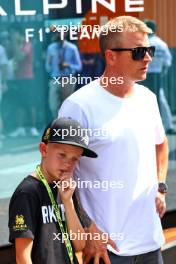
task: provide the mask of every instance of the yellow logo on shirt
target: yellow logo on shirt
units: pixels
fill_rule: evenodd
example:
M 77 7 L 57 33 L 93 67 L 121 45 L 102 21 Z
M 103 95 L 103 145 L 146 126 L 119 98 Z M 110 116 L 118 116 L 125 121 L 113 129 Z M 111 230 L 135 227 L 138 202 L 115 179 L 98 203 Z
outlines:
M 23 215 L 16 215 L 15 222 L 15 226 L 13 226 L 13 230 L 17 231 L 20 230 L 18 231 L 26 230 L 27 229 L 27 225 L 25 223 L 25 219 Z

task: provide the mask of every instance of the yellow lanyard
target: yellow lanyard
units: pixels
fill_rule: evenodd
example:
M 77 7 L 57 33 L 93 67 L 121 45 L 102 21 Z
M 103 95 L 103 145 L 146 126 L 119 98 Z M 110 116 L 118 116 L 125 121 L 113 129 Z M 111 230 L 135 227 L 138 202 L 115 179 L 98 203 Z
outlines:
M 59 225 L 61 231 L 64 236 L 64 240 L 67 251 L 71 264 L 73 264 L 73 251 L 71 243 L 69 239 L 68 240 L 68 235 L 66 236 L 67 231 L 64 228 L 61 218 L 59 210 L 58 205 L 56 202 L 50 187 L 42 172 L 41 173 L 41 169 L 39 165 L 37 165 L 36 169 L 36 173 L 46 188 L 47 191 L 51 202 L 54 209 L 57 221 Z

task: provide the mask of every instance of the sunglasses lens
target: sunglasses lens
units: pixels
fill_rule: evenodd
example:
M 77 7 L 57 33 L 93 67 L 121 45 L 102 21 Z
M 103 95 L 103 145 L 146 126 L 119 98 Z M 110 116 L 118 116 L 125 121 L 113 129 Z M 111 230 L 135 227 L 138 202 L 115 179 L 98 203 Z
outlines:
M 151 46 L 153 47 L 149 47 L 147 51 L 151 57 L 154 57 L 155 49 L 155 47 Z
M 147 51 L 148 53 L 150 56 L 150 57 L 154 57 L 155 47 L 151 46 L 153 47 L 147 47 L 149 48 L 143 47 L 139 47 L 135 48 L 132 52 L 132 56 L 134 60 L 140 60 L 144 58 L 146 54 Z
M 137 47 L 139 48 L 135 48 L 132 52 L 132 56 L 134 60 L 139 60 L 143 59 L 146 53 L 146 51 L 144 47 Z

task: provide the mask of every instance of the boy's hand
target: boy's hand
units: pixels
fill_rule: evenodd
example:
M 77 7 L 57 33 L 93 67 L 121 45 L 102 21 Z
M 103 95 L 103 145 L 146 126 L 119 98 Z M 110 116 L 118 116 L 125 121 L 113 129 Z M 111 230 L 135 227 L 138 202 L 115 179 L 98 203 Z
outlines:
M 73 179 L 73 177 L 72 173 L 65 173 L 60 182 L 60 188 L 58 188 L 61 199 L 64 204 L 65 204 L 71 201 L 73 199 L 71 199 L 73 194 L 76 187 L 76 183 Z

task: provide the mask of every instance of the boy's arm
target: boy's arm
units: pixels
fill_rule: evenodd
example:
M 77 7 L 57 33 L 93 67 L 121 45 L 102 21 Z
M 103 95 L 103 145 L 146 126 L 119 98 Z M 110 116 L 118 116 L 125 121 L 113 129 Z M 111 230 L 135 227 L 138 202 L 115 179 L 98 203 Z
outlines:
M 32 264 L 31 255 L 32 248 L 33 244 L 33 240 L 30 238 L 16 238 L 15 241 L 16 258 L 16 263 L 19 264 Z
M 16 260 L 17 264 L 32 264 L 31 256 L 31 252 L 33 244 L 34 237 L 35 235 L 35 231 L 37 227 L 37 222 L 36 218 L 38 217 L 38 213 L 37 211 L 39 207 L 38 200 L 36 196 L 32 192 L 32 188 L 31 190 L 28 190 L 32 193 L 20 192 L 15 192 L 11 199 L 9 207 L 9 241 L 15 244 L 16 256 Z
M 65 212 L 67 224 L 69 234 L 71 234 L 72 232 L 73 236 L 72 243 L 76 252 L 82 251 L 85 246 L 85 237 L 83 234 L 85 233 L 83 227 L 82 227 L 78 217 L 76 213 L 72 199 L 64 202 Z M 76 236 L 76 240 L 75 238 Z
M 64 204 L 66 220 L 67 224 L 68 232 L 70 235 L 72 232 L 74 239 L 71 241 L 73 245 L 76 252 L 82 251 L 85 246 L 85 236 L 83 236 L 84 232 L 85 233 L 83 228 L 76 213 L 73 202 L 72 197 L 74 190 L 75 189 L 71 183 L 71 186 L 64 188 L 65 187 L 61 185 L 59 189 L 58 188 L 59 192 L 63 205 Z M 69 181 L 69 179 L 65 179 L 65 181 Z M 82 235 L 82 237 L 78 237 L 81 236 Z

